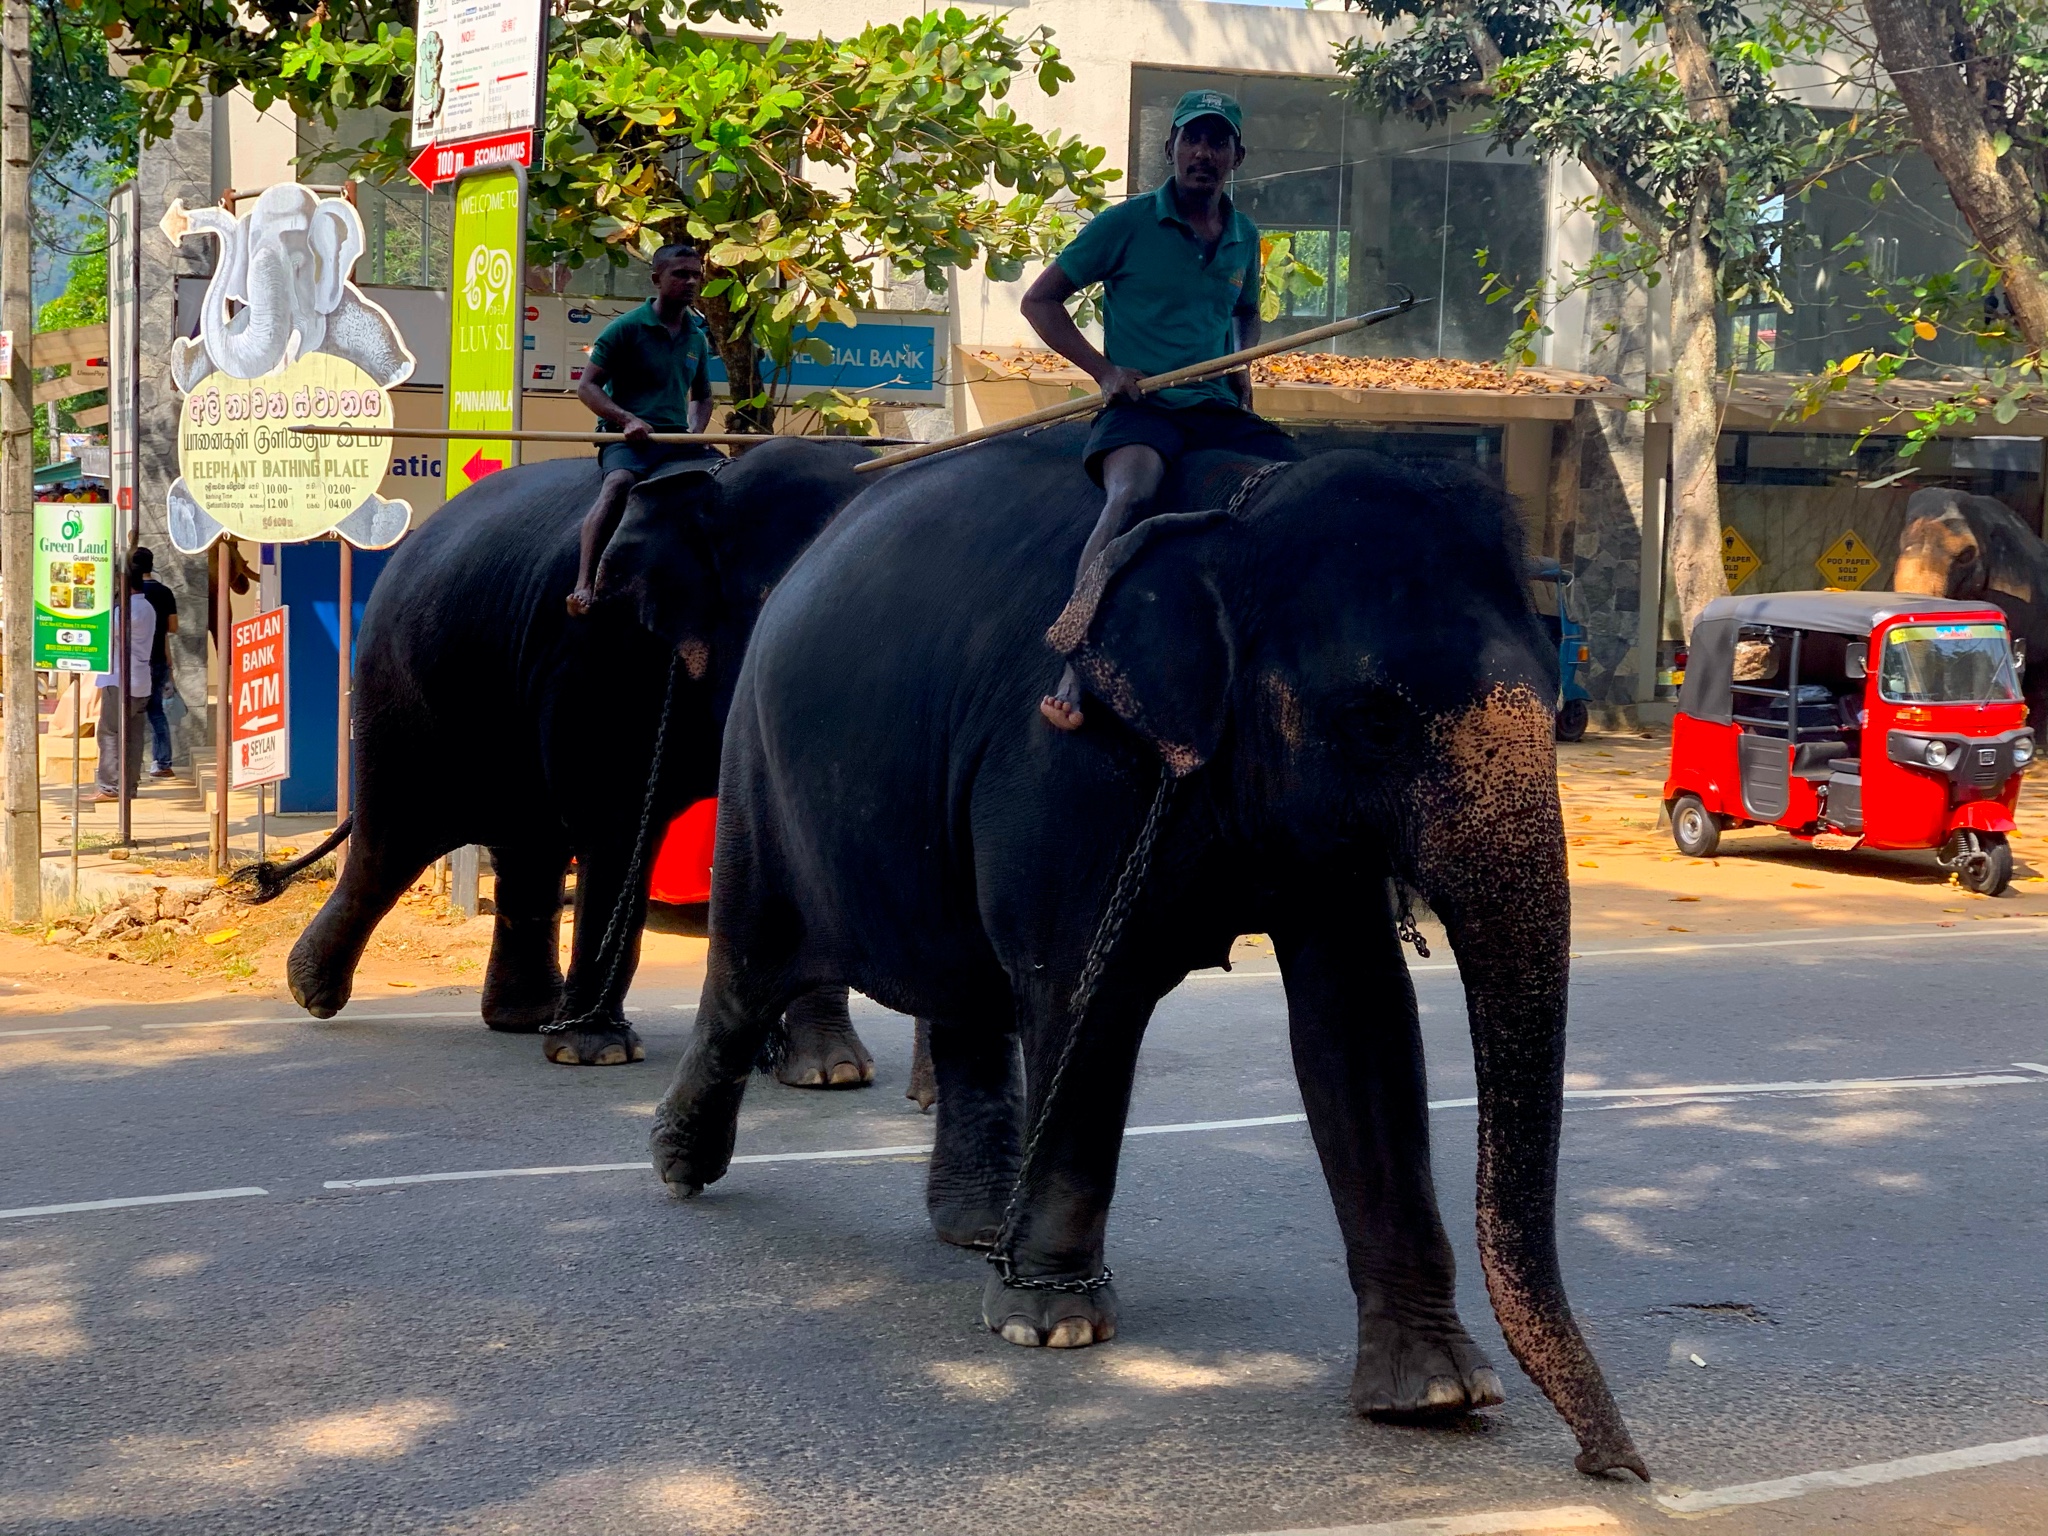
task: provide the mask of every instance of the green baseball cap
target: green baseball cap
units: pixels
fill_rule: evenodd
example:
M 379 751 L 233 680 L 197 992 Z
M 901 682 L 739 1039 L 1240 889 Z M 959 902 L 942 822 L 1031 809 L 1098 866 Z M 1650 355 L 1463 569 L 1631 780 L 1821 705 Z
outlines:
M 1177 102 L 1170 128 L 1176 131 L 1197 118 L 1213 115 L 1223 117 L 1242 140 L 1242 113 L 1239 103 L 1229 95 L 1215 90 L 1200 89 L 1187 92 Z

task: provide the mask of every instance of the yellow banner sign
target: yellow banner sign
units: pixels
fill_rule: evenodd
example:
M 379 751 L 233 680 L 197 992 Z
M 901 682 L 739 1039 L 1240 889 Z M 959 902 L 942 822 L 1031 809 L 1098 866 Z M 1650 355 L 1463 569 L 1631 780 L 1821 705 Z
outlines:
M 390 427 L 394 421 L 390 394 L 353 363 L 329 353 L 309 353 L 270 375 L 251 380 L 213 372 L 192 388 L 183 403 L 178 459 L 184 485 L 203 510 L 235 536 L 263 542 L 293 542 L 315 538 L 335 526 L 376 493 L 389 467 L 391 437 L 312 436 L 293 430 L 300 425 Z
M 1858 534 L 1852 530 L 1845 533 L 1816 559 L 1815 565 L 1829 587 L 1844 590 L 1859 590 L 1875 575 L 1881 563 Z
M 1730 592 L 1737 591 L 1761 566 L 1761 560 L 1737 529 L 1726 525 L 1723 532 L 1723 544 L 1722 557 L 1726 582 Z

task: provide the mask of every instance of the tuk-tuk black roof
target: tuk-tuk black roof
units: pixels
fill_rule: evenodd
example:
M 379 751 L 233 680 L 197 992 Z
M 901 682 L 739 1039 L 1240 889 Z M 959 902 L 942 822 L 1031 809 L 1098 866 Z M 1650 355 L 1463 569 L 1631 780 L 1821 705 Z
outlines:
M 1956 615 L 1997 613 L 1996 605 L 1889 591 L 1867 592 L 1797 591 L 1715 599 L 1706 606 L 1693 628 L 1686 673 L 1680 692 L 1679 710 L 1697 720 L 1727 725 L 1732 717 L 1732 668 L 1735 639 L 1741 626 L 1756 625 L 1866 637 L 1877 624 L 1901 614 Z
M 1699 623 L 1728 622 L 1808 630 L 1864 637 L 1882 621 L 1904 613 L 1952 614 L 1996 612 L 1994 604 L 1895 592 L 1795 591 L 1722 598 L 1711 602 L 1700 615 Z

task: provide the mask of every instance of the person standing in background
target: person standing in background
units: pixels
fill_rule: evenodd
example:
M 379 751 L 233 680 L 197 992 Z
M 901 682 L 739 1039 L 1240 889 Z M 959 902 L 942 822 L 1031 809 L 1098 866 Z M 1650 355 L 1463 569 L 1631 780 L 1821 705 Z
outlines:
M 140 546 L 131 554 L 130 588 L 148 598 L 157 619 L 149 659 L 150 690 L 146 713 L 151 735 L 151 779 L 173 778 L 173 744 L 163 702 L 171 687 L 172 677 L 167 648 L 168 637 L 178 631 L 177 601 L 170 588 L 153 575 L 153 550 Z
M 98 692 L 99 711 L 96 732 L 97 761 L 95 793 L 89 798 L 94 804 L 119 801 L 122 781 L 116 762 L 118 722 L 126 711 L 126 726 L 125 781 L 131 796 L 139 784 L 143 737 L 151 695 L 149 662 L 156 629 L 156 610 L 143 592 L 130 590 L 128 603 L 124 690 L 121 661 L 117 656 L 115 670 L 94 675 L 93 684 Z

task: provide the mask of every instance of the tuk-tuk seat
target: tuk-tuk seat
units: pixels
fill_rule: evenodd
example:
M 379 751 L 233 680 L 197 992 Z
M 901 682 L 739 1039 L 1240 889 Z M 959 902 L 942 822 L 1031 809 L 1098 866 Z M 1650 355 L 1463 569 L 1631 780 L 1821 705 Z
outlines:
M 1850 746 L 1843 741 L 1813 741 L 1799 743 L 1795 749 L 1791 769 L 1794 776 L 1822 783 L 1836 773 L 1856 771 L 1855 760 L 1848 757 Z

